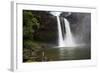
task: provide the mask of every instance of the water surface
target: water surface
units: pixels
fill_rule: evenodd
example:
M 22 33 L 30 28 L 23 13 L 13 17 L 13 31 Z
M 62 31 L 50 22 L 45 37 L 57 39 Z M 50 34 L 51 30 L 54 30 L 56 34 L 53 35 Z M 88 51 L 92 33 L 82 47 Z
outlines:
M 90 49 L 89 47 L 63 47 L 61 48 L 45 48 L 44 50 L 44 54 L 43 52 L 44 57 L 46 57 L 49 61 L 53 61 L 66 60 L 79 60 L 83 59 L 81 60 L 86 59 L 90 59 L 91 58 L 91 54 Z

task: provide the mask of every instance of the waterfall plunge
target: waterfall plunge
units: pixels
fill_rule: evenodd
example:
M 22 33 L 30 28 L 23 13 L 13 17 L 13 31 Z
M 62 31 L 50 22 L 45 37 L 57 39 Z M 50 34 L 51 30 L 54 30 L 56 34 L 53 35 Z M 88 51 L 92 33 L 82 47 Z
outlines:
M 60 20 L 59 16 L 55 16 L 57 17 L 58 27 L 58 33 L 59 37 L 58 44 L 59 42 L 59 47 L 63 47 L 64 45 L 63 36 L 62 35 L 62 31 L 61 27 Z
M 66 30 L 64 41 L 63 39 L 64 45 L 64 46 L 71 47 L 76 46 L 75 41 L 73 37 L 71 32 L 70 25 L 67 19 L 64 18 L 65 26 L 65 32 Z
M 65 28 L 66 34 L 65 32 L 64 39 L 63 38 L 62 30 L 60 20 L 60 16 L 61 12 L 49 12 L 53 15 L 56 16 L 58 25 L 58 37 L 59 35 L 58 41 L 58 45 L 59 43 L 58 47 L 75 47 L 76 45 L 73 37 L 71 32 L 70 25 L 67 19 L 64 18 L 64 24 L 63 24 Z M 72 13 L 67 13 L 70 15 Z

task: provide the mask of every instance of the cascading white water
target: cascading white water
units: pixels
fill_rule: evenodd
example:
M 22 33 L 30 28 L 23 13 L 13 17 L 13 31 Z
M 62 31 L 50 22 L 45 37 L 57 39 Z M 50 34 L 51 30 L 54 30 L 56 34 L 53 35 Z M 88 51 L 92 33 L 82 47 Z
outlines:
M 60 21 L 60 17 L 59 16 L 55 16 L 57 17 L 58 26 L 58 30 L 59 40 L 58 41 L 59 47 L 64 47 L 64 43 L 63 39 L 61 26 Z
M 63 36 L 62 31 L 60 20 L 60 16 L 61 12 L 50 12 L 51 14 L 57 17 L 58 31 L 58 37 L 59 35 L 58 41 L 58 45 L 59 43 L 58 47 L 72 47 L 76 45 L 73 38 L 70 27 L 69 21 L 68 20 L 64 18 L 64 23 L 66 24 L 62 24 L 65 26 L 65 32 L 66 32 L 63 40 Z M 69 12 L 68 14 L 70 14 Z
M 49 12 L 53 15 L 56 16 L 58 25 L 58 40 L 59 38 L 58 43 L 59 47 L 63 47 L 64 45 L 63 39 L 61 26 L 60 21 L 60 17 L 59 17 L 61 13 L 62 12 Z
M 68 20 L 64 18 L 65 28 L 66 34 L 65 32 L 65 37 L 63 41 L 64 42 L 64 46 L 71 47 L 75 46 L 76 45 L 73 37 L 71 32 L 70 25 Z

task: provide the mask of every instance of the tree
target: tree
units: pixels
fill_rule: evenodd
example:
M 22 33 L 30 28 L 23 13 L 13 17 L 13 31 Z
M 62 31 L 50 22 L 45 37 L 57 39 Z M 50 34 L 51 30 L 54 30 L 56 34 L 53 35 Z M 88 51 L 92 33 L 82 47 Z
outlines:
M 30 48 L 31 49 L 33 45 L 34 44 L 32 44 L 34 39 L 33 38 L 33 37 L 35 33 L 39 28 L 40 24 L 38 19 L 36 18 L 39 18 L 35 16 L 32 12 L 32 11 L 27 10 L 23 10 L 23 48 Z

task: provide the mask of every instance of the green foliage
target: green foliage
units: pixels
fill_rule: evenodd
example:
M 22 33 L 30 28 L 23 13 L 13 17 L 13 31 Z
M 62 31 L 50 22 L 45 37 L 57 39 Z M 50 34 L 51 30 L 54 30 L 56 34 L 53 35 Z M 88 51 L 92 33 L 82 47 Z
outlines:
M 39 18 L 35 16 L 32 12 L 33 11 L 23 10 L 23 39 L 24 43 L 23 41 L 23 47 L 26 48 L 32 48 L 33 46 L 33 37 L 35 33 L 39 28 L 40 24 L 38 19 Z
M 56 26 L 54 26 L 55 23 L 53 21 L 49 19 L 46 18 L 49 18 L 49 15 L 45 14 L 47 13 L 42 12 L 42 13 L 40 12 L 28 10 L 23 10 L 23 62 L 27 62 L 38 61 L 43 61 L 43 59 L 47 60 L 48 62 L 47 57 L 45 57 L 44 58 L 43 53 L 47 50 L 45 49 L 51 45 L 47 44 L 48 43 L 53 40 L 54 40 L 55 34 L 55 32 L 53 28 L 51 28 Z M 41 22 L 41 26 L 40 24 Z M 53 25 L 52 23 L 53 23 L 54 23 Z

